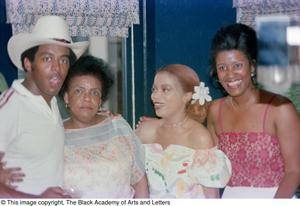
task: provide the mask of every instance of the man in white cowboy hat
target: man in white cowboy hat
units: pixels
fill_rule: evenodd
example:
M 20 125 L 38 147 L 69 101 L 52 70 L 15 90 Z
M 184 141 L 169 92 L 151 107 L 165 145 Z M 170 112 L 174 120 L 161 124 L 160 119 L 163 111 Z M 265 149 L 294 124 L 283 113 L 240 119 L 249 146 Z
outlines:
M 71 64 L 84 52 L 88 45 L 88 42 L 81 42 L 73 43 L 69 33 L 68 26 L 63 18 L 56 16 L 44 16 L 38 20 L 31 33 L 22 33 L 12 36 L 8 43 L 8 52 L 10 58 L 17 68 L 25 71 L 25 80 L 14 80 L 11 88 L 4 92 L 0 97 L 0 153 L 4 153 L 3 159 L 6 163 L 6 167 L 12 168 L 9 173 L 1 167 L 1 173 L 0 178 L 8 180 L 0 186 L 0 197 L 64 197 L 63 190 L 60 188 L 63 183 L 63 157 L 64 131 L 55 96 L 57 95 L 62 85 Z M 20 175 L 18 168 L 21 168 L 26 176 Z M 17 178 L 13 175 L 19 175 Z M 23 181 L 15 181 L 18 179 Z

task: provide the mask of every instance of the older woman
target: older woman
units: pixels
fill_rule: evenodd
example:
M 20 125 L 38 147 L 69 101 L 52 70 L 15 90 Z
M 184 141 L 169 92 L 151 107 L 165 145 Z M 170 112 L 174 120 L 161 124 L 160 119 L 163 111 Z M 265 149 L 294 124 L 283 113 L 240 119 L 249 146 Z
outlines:
M 108 68 L 101 60 L 91 56 L 84 56 L 77 61 L 70 71 L 67 77 L 63 88 L 65 102 L 70 112 L 70 118 L 64 121 L 65 135 L 65 163 L 64 161 L 65 173 L 64 180 L 66 189 L 74 195 L 78 197 L 101 198 L 135 198 L 148 197 L 148 193 L 146 177 L 144 171 L 144 154 L 142 146 L 127 122 L 120 115 L 112 116 L 98 111 L 102 104 L 106 100 L 110 86 L 112 85 L 112 80 L 107 72 Z

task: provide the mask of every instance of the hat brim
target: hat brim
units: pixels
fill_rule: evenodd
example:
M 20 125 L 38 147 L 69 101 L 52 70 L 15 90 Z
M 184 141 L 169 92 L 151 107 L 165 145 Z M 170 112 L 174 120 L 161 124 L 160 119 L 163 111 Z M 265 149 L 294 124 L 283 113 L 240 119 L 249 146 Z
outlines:
M 77 42 L 73 43 L 66 43 L 51 39 L 45 38 L 41 38 L 32 34 L 18 34 L 16 35 L 11 37 L 8 43 L 7 47 L 9 56 L 11 60 L 18 69 L 25 70 L 22 66 L 21 58 L 21 54 L 25 51 L 31 48 L 39 45 L 48 44 L 52 44 L 67 47 L 71 49 L 73 51 L 77 58 L 79 58 L 84 52 L 87 48 L 89 44 L 88 41 Z

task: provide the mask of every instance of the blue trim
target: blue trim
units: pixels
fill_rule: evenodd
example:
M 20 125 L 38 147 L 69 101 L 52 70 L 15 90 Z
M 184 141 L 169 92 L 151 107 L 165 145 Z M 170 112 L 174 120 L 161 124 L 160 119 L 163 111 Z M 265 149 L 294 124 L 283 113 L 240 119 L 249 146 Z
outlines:
M 123 64 L 122 73 L 122 95 L 123 95 L 122 99 L 122 103 L 123 113 L 122 112 L 123 117 L 127 120 L 130 125 L 132 124 L 132 119 L 131 115 L 132 111 L 130 105 L 132 105 L 131 96 L 131 81 L 130 83 L 131 77 L 131 63 L 130 65 L 131 59 L 131 47 L 130 49 L 131 41 L 131 31 L 129 31 L 129 35 L 127 39 L 122 40 L 122 60 Z

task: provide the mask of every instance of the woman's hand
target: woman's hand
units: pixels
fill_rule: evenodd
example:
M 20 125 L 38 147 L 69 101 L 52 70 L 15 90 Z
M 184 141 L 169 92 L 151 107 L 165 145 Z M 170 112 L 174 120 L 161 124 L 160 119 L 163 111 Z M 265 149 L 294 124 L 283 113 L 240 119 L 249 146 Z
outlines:
M 136 125 L 136 129 L 144 122 L 149 120 L 154 119 L 154 118 L 146 116 L 141 116 L 139 119 L 138 123 Z
M 17 187 L 17 186 L 13 184 L 17 182 L 22 182 L 25 175 L 21 170 L 21 168 L 17 167 L 5 168 L 6 162 L 3 161 L 4 153 L 2 152 L 0 152 L 0 184 L 2 184 L 7 187 L 11 189 L 16 189 Z
M 72 198 L 72 196 L 67 192 L 60 187 L 50 187 L 46 189 L 40 196 L 42 198 Z

